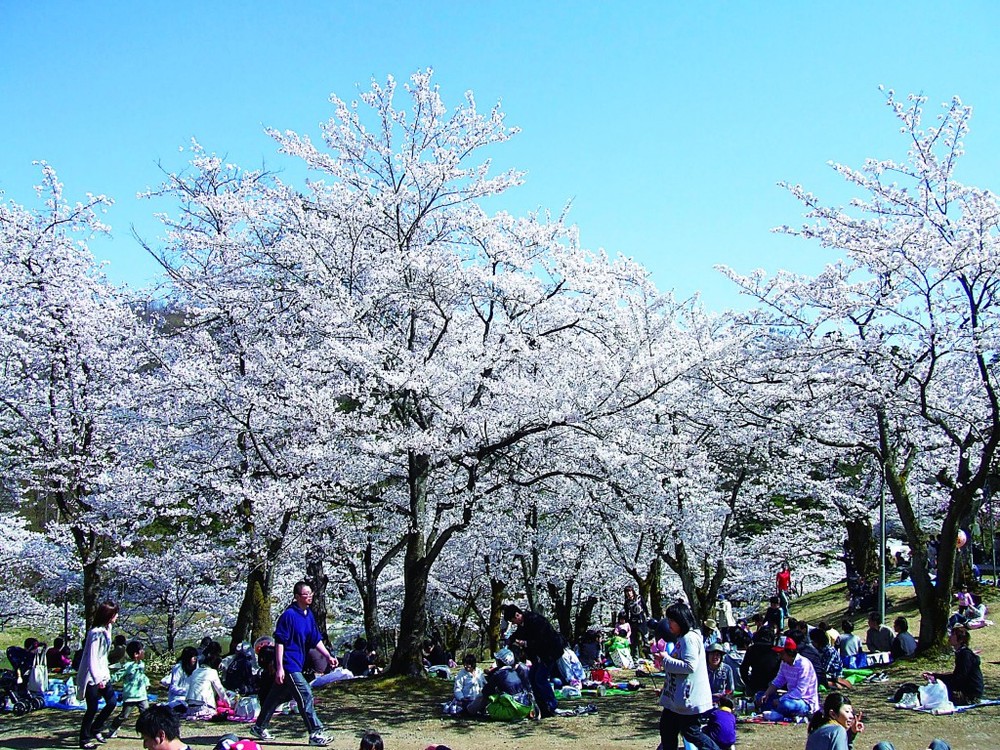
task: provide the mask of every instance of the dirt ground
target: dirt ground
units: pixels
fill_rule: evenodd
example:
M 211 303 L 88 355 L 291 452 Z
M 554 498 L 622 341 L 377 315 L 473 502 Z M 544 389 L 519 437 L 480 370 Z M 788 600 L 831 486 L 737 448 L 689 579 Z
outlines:
M 509 749 L 529 747 L 539 750 L 596 750 L 600 748 L 645 748 L 655 750 L 658 743 L 657 726 L 659 711 L 652 682 L 634 695 L 594 698 L 599 713 L 509 725 L 441 717 L 439 704 L 448 698 L 448 683 L 440 682 L 365 681 L 330 686 L 318 692 L 318 709 L 336 750 L 356 750 L 361 732 L 371 728 L 383 734 L 387 750 L 422 750 L 430 744 L 444 744 L 456 750 L 471 748 Z M 851 692 L 855 706 L 863 709 L 867 731 L 855 743 L 856 750 L 868 750 L 877 740 L 891 740 L 898 750 L 923 750 L 935 736 L 947 740 L 955 750 L 995 750 L 1000 747 L 1000 706 L 983 707 L 960 715 L 938 717 L 893 708 L 885 699 L 903 679 L 893 678 L 890 682 L 856 686 Z M 39 750 L 43 748 L 75 749 L 81 713 L 43 710 L 20 717 L 0 717 L 0 747 L 21 750 Z M 745 749 L 774 750 L 805 747 L 805 729 L 803 725 L 783 726 L 740 724 L 738 746 Z M 246 725 L 188 722 L 183 725 L 183 736 L 192 748 L 210 748 L 229 730 L 246 737 Z M 305 747 L 306 737 L 298 716 L 277 716 L 271 727 L 277 739 L 267 747 Z M 123 736 L 107 743 L 107 750 L 138 750 L 142 742 L 122 729 Z M 1000 664 L 984 662 L 989 694 L 996 693 Z M 567 708 L 579 702 L 565 702 Z

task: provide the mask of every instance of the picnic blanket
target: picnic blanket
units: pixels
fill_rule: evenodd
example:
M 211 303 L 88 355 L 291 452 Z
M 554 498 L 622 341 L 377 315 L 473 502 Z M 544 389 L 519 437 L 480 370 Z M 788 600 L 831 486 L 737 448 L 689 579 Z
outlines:
M 988 706 L 993 706 L 1000 705 L 1000 699 L 984 699 L 978 703 L 944 708 L 924 708 L 920 706 L 909 706 L 898 703 L 895 707 L 900 710 L 910 710 L 935 715 L 948 715 L 967 712 L 971 710 Z

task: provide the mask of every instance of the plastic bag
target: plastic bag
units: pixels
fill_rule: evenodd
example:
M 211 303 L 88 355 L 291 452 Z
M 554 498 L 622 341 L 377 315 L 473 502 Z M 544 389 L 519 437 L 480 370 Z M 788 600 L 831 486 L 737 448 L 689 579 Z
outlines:
M 936 681 L 923 686 L 919 687 L 920 707 L 926 709 L 931 709 L 942 708 L 944 703 L 950 703 L 947 688 L 942 682 Z

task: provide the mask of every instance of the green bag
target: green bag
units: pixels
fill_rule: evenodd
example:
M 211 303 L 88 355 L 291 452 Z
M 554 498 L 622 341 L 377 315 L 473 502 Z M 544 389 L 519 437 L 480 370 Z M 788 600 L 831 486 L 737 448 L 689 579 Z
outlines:
M 529 717 L 531 710 L 531 706 L 523 704 L 512 696 L 507 694 L 494 694 L 489 697 L 486 709 L 487 714 L 491 719 L 503 721 L 517 721 Z

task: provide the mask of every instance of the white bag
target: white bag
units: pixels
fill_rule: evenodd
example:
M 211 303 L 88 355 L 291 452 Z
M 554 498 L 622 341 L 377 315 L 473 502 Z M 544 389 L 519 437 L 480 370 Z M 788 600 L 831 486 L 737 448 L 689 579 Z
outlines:
M 257 696 L 246 696 L 239 699 L 236 703 L 234 710 L 234 719 L 245 721 L 255 720 L 259 714 L 260 706 Z
M 626 669 L 634 669 L 634 662 L 630 652 L 625 649 L 615 649 L 610 652 L 610 656 L 616 667 Z
M 951 706 L 946 685 L 939 681 L 935 681 L 919 688 L 920 704 L 921 708 L 928 709 L 941 709 Z

